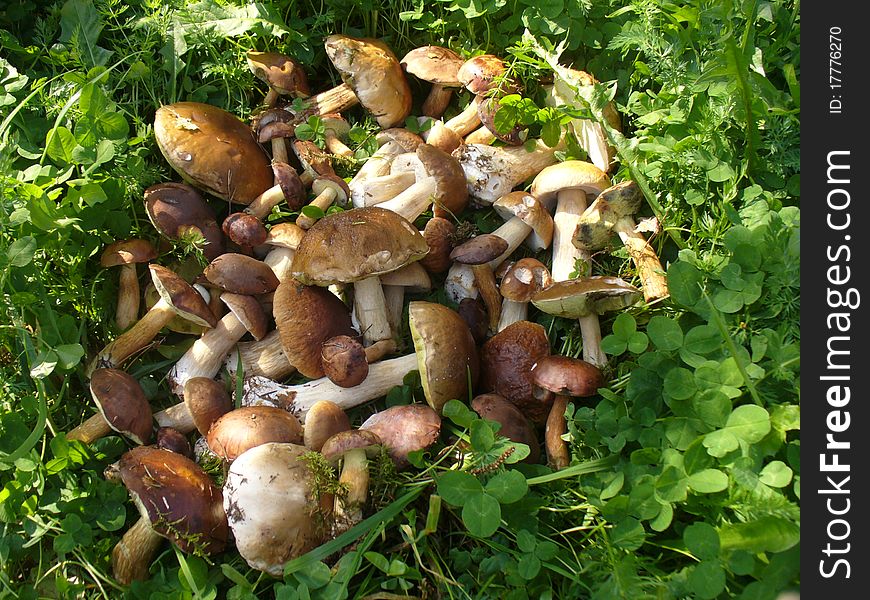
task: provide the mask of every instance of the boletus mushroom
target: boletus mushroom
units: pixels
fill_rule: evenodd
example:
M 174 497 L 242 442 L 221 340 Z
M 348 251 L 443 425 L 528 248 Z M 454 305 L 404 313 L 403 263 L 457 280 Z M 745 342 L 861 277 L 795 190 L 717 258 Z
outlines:
M 127 373 L 113 368 L 98 368 L 90 375 L 89 390 L 99 412 L 69 432 L 66 437 L 71 440 L 76 440 L 88 444 L 115 431 L 125 436 L 140 445 L 149 443 L 152 436 L 152 409 L 138 381 Z
M 115 242 L 106 247 L 101 256 L 101 267 L 119 267 L 120 272 L 116 305 L 115 322 L 119 329 L 124 330 L 135 322 L 138 318 L 140 302 L 140 289 L 136 265 L 149 262 L 158 256 L 156 250 L 148 240 L 140 239 L 129 239 Z

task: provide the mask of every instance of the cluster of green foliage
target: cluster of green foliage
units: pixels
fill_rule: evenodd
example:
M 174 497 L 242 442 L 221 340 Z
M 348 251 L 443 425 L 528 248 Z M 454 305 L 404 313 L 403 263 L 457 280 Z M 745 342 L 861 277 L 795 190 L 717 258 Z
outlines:
M 247 598 L 444 597 L 457 598 L 771 598 L 798 582 L 800 473 L 799 454 L 799 4 L 791 0 L 434 0 L 274 0 L 252 4 L 236 0 L 7 0 L 0 9 L 0 556 L 0 598 Z M 231 551 L 212 559 L 184 555 L 167 545 L 152 567 L 152 578 L 123 590 L 111 577 L 110 550 L 137 515 L 123 488 L 105 481 L 102 470 L 128 447 L 115 435 L 85 446 L 62 435 L 92 413 L 83 362 L 117 333 L 111 320 L 117 284 L 112 272 L 99 268 L 99 252 L 112 240 L 134 236 L 158 241 L 140 201 L 146 186 L 175 178 L 155 147 L 151 126 L 156 108 L 179 99 L 206 102 L 248 118 L 266 91 L 244 64 L 246 49 L 276 50 L 299 58 L 317 90 L 338 83 L 322 49 L 322 38 L 336 32 L 381 38 L 400 55 L 424 42 L 449 46 L 466 56 L 487 51 L 504 57 L 525 93 L 502 100 L 499 128 L 520 123 L 550 142 L 572 118 L 597 118 L 612 99 L 623 117 L 622 131 L 607 128 L 621 165 L 613 180 L 637 180 L 664 233 L 654 239 L 668 271 L 670 299 L 601 320 L 613 372 L 598 397 L 568 407 L 571 466 L 559 472 L 521 462 L 528 449 L 508 441 L 459 401 L 445 409 L 445 445 L 434 454 L 417 456 L 410 472 L 378 471 L 371 517 L 336 540 L 288 564 L 281 581 L 263 576 Z M 129 367 L 155 405 L 171 402 L 161 378 L 190 341 L 168 339 Z M 546 107 L 540 88 L 562 64 L 588 70 L 602 83 L 574 107 Z M 548 330 L 553 352 L 579 356 L 581 336 L 576 322 L 532 313 Z M 624 249 L 595 255 L 593 272 L 635 277 Z M 373 151 L 372 120 L 357 112 L 351 139 L 359 160 Z M 410 402 L 423 396 L 412 375 L 377 406 Z M 459 215 L 481 232 L 495 229 L 499 219 L 487 210 Z M 161 263 L 196 255 L 196 247 L 163 245 Z M 322 142 L 322 125 L 314 118 L 299 133 Z M 563 156 L 583 158 L 583 149 L 569 145 Z M 292 215 L 275 209 L 272 223 Z

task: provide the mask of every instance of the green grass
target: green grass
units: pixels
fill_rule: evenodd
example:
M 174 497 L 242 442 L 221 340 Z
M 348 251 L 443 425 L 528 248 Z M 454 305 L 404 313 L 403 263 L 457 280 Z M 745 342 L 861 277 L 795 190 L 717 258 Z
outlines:
M 457 598 L 769 598 L 799 583 L 800 468 L 799 459 L 799 259 L 800 20 L 798 2 L 516 0 L 259 2 L 150 0 L 8 0 L 0 10 L 0 530 L 0 598 L 387 598 L 403 596 Z M 589 103 L 567 111 L 597 118 L 611 94 L 623 118 L 623 131 L 608 131 L 621 159 L 613 180 L 636 179 L 662 228 L 654 243 L 668 269 L 671 299 L 602 318 L 605 348 L 614 360 L 607 390 L 568 409 L 573 467 L 554 476 L 543 466 L 516 465 L 505 440 L 468 410 L 455 409 L 445 420 L 444 451 L 421 457 L 409 472 L 377 471 L 377 495 L 366 520 L 343 538 L 290 564 L 279 581 L 250 569 L 233 549 L 209 559 L 184 555 L 165 545 L 148 580 L 124 589 L 111 579 L 110 550 L 138 516 L 124 489 L 106 481 L 102 471 L 125 451 L 127 442 L 113 435 L 86 447 L 62 435 L 93 414 L 84 369 L 87 359 L 118 334 L 112 323 L 117 278 L 99 266 L 99 252 L 114 239 L 137 236 L 159 241 L 144 212 L 142 191 L 154 183 L 176 179 L 153 142 L 154 110 L 174 100 L 206 101 L 248 118 L 266 92 L 244 64 L 246 49 L 277 50 L 300 58 L 317 90 L 339 81 L 323 52 L 322 38 L 336 32 L 382 38 L 400 55 L 424 42 L 449 46 L 466 56 L 489 51 L 506 58 L 533 104 L 518 105 L 512 119 L 527 119 L 535 134 L 548 135 L 566 113 L 542 111 L 541 83 L 557 62 L 592 72 L 601 83 Z M 128 366 L 156 407 L 173 402 L 162 377 L 191 340 L 169 335 Z M 580 336 L 576 322 L 530 313 L 547 329 L 553 352 L 579 356 Z M 635 279 L 632 263 L 622 249 L 594 256 L 593 271 Z M 417 380 L 411 376 L 376 407 L 423 398 Z M 348 113 L 364 156 L 373 123 L 358 109 Z M 484 232 L 498 225 L 490 211 L 467 211 L 460 217 Z M 198 252 L 191 245 L 161 247 L 163 265 Z M 507 478 L 525 492 L 516 498 L 500 483 Z M 418 107 L 426 90 L 412 81 Z M 274 212 L 272 223 L 296 214 Z M 215 201 L 220 217 L 229 208 Z M 474 489 L 470 502 L 459 492 Z M 351 414 L 358 423 L 366 409 Z

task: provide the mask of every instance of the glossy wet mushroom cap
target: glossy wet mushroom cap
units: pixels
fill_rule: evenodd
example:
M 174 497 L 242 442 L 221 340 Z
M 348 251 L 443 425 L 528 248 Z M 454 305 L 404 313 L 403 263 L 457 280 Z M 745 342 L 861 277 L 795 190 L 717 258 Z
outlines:
M 444 305 L 423 301 L 412 301 L 409 305 L 409 326 L 418 360 L 418 367 L 427 403 L 440 414 L 445 403 L 452 399 L 464 400 L 470 392 L 469 381 L 472 390 L 476 384 L 479 373 L 479 359 L 474 339 L 465 321 L 454 311 Z
M 372 458 L 376 456 L 379 451 L 379 447 L 382 443 L 380 437 L 374 432 L 370 430 L 347 430 L 338 432 L 325 441 L 321 448 L 320 452 L 327 461 L 333 464 L 337 463 L 344 455 L 351 451 L 358 450 L 364 450 L 368 458 Z
M 230 113 L 215 106 L 194 102 L 179 102 L 161 107 L 156 112 L 154 126 L 155 136 L 159 149 L 170 165 L 187 182 L 219 198 L 246 205 L 274 184 L 268 157 L 255 138 L 249 126 Z
M 153 226 L 164 237 L 171 240 L 178 240 L 187 228 L 194 226 L 199 230 L 206 242 L 203 253 L 208 260 L 212 260 L 225 251 L 225 240 L 220 227 L 217 223 L 214 211 L 196 189 L 185 183 L 167 182 L 149 186 L 144 193 L 144 198 L 146 213 Z
M 253 215 L 242 212 L 237 212 L 229 215 L 225 218 L 222 224 L 222 230 L 229 239 L 241 247 L 248 248 L 264 244 L 268 236 L 268 231 L 260 220 Z
M 156 447 L 171 451 L 191 459 L 194 458 L 192 447 L 184 434 L 172 427 L 161 427 L 157 430 L 156 437 Z
M 236 253 L 226 253 L 213 260 L 204 270 L 204 275 L 211 283 L 225 291 L 238 294 L 255 295 L 263 294 L 274 291 L 279 286 L 279 281 L 271 268 L 263 262 L 252 257 Z
M 250 334 L 257 340 L 261 340 L 268 332 L 269 319 L 258 300 L 252 296 L 243 294 L 237 294 L 229 292 L 223 292 L 220 298 L 229 309 Z
M 110 428 L 126 436 L 136 443 L 142 445 L 150 442 L 153 428 L 151 407 L 138 381 L 123 371 L 112 368 L 98 368 L 92 373 L 89 385 L 91 396 Z
M 303 440 L 303 429 L 298 419 L 285 410 L 269 406 L 249 406 L 235 409 L 223 415 L 212 424 L 206 437 L 209 448 L 216 454 L 227 461 L 233 461 L 247 449 L 270 442 L 276 442 L 301 444 Z
M 371 431 L 378 435 L 398 469 L 410 467 L 408 459 L 409 452 L 426 449 L 436 442 L 440 434 L 441 418 L 430 406 L 422 404 L 411 404 L 391 407 L 370 416 L 360 425 L 359 429 Z

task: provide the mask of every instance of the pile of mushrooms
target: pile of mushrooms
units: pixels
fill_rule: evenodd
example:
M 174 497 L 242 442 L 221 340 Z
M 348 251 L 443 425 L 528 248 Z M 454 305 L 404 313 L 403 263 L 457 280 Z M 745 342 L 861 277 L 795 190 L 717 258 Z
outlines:
M 157 111 L 153 128 L 159 149 L 180 180 L 148 187 L 143 200 L 156 235 L 170 242 L 194 233 L 204 242 L 205 269 L 159 264 L 160 255 L 146 239 L 126 240 L 106 247 L 101 265 L 121 268 L 116 326 L 123 332 L 89 361 L 90 390 L 99 412 L 67 435 L 86 444 L 117 431 L 132 446 L 106 474 L 125 485 L 142 516 L 113 551 L 115 575 L 123 584 L 146 577 L 151 557 L 166 537 L 184 551 L 215 553 L 233 545 L 251 567 L 280 577 L 283 564 L 357 524 L 366 515 L 369 460 L 387 455 L 399 470 L 410 468 L 409 453 L 431 447 L 440 439 L 442 407 L 451 399 L 466 402 L 484 418 L 500 423 L 500 435 L 530 447 L 529 462 L 547 461 L 554 469 L 570 464 L 564 416 L 568 399 L 593 395 L 606 382 L 607 358 L 600 348 L 599 315 L 668 295 L 662 266 L 632 220 L 643 196 L 631 181 L 612 185 L 602 157 L 613 157 L 600 143 L 589 150 L 599 164 L 557 159 L 565 139 L 553 148 L 519 130 L 505 135 L 491 128 L 499 97 L 520 89 L 504 78 L 505 64 L 492 54 L 466 58 L 447 48 L 428 46 L 409 51 L 400 62 L 383 41 L 332 34 L 325 41 L 325 52 L 344 83 L 314 93 L 302 65 L 280 53 L 248 52 L 251 70 L 269 89 L 251 124 L 217 107 L 193 102 L 170 103 Z M 125 372 L 137 356 L 170 335 L 196 337 L 165 375 L 174 400 L 152 408 L 137 381 Z M 355 160 L 346 135 L 353 115 L 365 111 L 379 124 L 378 150 L 344 179 L 333 169 L 334 156 Z M 555 341 L 532 319 L 536 311 L 580 321 L 584 360 L 550 354 Z M 643 290 L 611 275 L 592 275 L 591 254 L 610 247 L 618 235 L 636 265 Z M 425 401 L 374 412 L 371 406 L 418 370 Z M 463 222 L 479 207 L 496 212 L 504 223 L 494 231 L 469 236 Z M 317 114 L 329 129 L 324 147 L 294 138 L 295 128 Z M 419 135 L 403 127 L 417 102 L 429 126 Z M 199 463 L 208 459 L 224 466 L 226 482 L 219 488 Z M 143 311 L 136 263 L 147 263 L 150 280 Z M 299 217 L 267 220 L 274 207 L 284 206 Z M 464 107 L 451 107 L 459 89 L 472 94 Z M 326 483 L 317 464 L 334 466 L 336 479 Z M 425 86 L 426 98 L 412 98 L 410 82 Z M 321 208 L 322 218 L 299 212 L 308 203 Z M 229 394 L 240 378 L 242 386 L 238 407 Z M 432 302 L 441 287 L 451 306 Z M 557 85 L 551 100 L 569 92 Z M 596 131 L 584 126 L 583 140 Z

